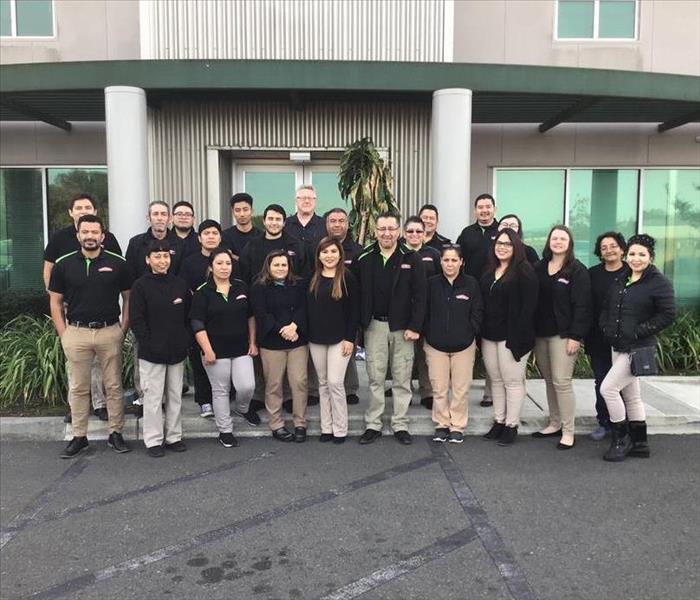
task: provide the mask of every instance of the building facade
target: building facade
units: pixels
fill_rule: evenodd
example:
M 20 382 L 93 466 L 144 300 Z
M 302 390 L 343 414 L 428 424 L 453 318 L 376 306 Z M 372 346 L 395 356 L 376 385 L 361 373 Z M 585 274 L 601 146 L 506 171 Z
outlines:
M 441 230 L 454 237 L 470 218 L 471 199 L 484 190 L 496 195 L 498 212 L 520 214 L 528 242 L 540 251 L 550 225 L 563 222 L 573 227 L 578 257 L 593 265 L 592 247 L 598 232 L 613 228 L 626 234 L 645 231 L 659 239 L 657 263 L 673 280 L 681 303 L 700 303 L 700 2 L 680 0 L 385 0 L 260 0 L 0 0 L 0 288 L 40 286 L 41 249 L 51 232 L 66 223 L 66 198 L 83 187 L 95 193 L 121 240 L 145 228 L 144 203 L 152 199 L 192 201 L 198 217 L 208 216 L 231 222 L 226 200 L 234 191 L 251 191 L 259 207 L 274 201 L 292 208 L 295 186 L 307 182 L 317 186 L 320 210 L 343 203 L 335 186 L 340 152 L 350 142 L 369 135 L 391 162 L 399 206 L 408 215 L 428 201 L 440 206 Z M 120 187 L 125 180 L 114 147 L 116 136 L 140 129 L 132 123 L 111 123 L 103 90 L 114 85 L 144 89 L 145 127 L 132 133 L 146 149 L 145 191 Z M 305 160 L 292 160 L 296 152 L 308 153 Z

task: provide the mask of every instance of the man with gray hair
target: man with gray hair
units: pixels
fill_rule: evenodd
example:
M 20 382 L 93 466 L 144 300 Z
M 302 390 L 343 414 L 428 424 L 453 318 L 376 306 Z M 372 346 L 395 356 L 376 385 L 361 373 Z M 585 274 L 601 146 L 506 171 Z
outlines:
M 313 254 L 319 241 L 326 236 L 326 223 L 324 219 L 315 213 L 317 201 L 317 196 L 313 185 L 302 185 L 296 191 L 295 201 L 296 209 L 296 213 L 286 219 L 285 226 L 285 231 L 305 243 L 308 247 L 309 252 Z

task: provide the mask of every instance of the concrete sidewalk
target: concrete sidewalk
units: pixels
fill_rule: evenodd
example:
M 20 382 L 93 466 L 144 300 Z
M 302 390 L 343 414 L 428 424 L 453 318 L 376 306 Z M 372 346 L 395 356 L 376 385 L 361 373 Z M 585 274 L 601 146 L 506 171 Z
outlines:
M 700 377 L 650 377 L 641 379 L 642 397 L 646 407 L 649 432 L 653 434 L 683 434 L 700 433 Z M 38 440 L 49 441 L 66 440 L 72 437 L 71 425 L 63 424 L 63 417 L 0 417 L 0 439 L 5 441 Z M 547 405 L 544 380 L 533 379 L 527 381 L 528 397 L 522 415 L 521 433 L 528 434 L 547 425 Z M 594 387 L 592 380 L 574 380 L 574 387 L 577 403 L 576 430 L 578 435 L 588 433 L 596 428 Z M 218 436 L 213 420 L 200 418 L 191 391 L 183 399 L 183 427 L 185 439 Z M 493 409 L 480 407 L 479 402 L 483 395 L 484 380 L 475 380 L 470 391 L 468 435 L 480 435 L 488 431 L 493 421 Z M 358 436 L 364 431 L 363 415 L 367 405 L 367 378 L 363 363 L 358 363 L 360 381 L 360 404 L 349 407 L 349 435 Z M 434 430 L 430 412 L 421 406 L 419 395 L 415 392 L 410 414 L 411 421 L 410 432 L 415 435 L 430 435 Z M 265 412 L 261 411 L 262 424 L 256 427 L 248 425 L 242 418 L 234 417 L 234 435 L 242 437 L 257 437 L 270 435 Z M 89 424 L 88 437 L 92 439 L 106 439 L 108 434 L 107 424 L 92 417 Z M 127 416 L 124 434 L 127 439 L 142 439 L 141 421 Z M 310 435 L 318 435 L 320 431 L 319 407 L 314 406 L 307 409 L 308 431 Z M 386 415 L 391 413 L 391 398 L 387 398 Z M 385 426 L 385 434 L 390 432 Z

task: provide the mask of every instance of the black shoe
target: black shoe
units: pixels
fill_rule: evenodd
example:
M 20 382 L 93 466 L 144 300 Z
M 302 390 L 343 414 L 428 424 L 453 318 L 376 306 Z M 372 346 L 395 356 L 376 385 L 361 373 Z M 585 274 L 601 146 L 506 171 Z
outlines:
M 278 440 L 284 442 L 292 442 L 294 439 L 294 435 L 289 432 L 285 427 L 282 427 L 272 432 L 273 437 Z
M 532 433 L 532 437 L 535 438 L 542 439 L 540 438 L 545 438 L 556 437 L 561 436 L 562 432 L 561 428 L 553 432 L 548 433 L 544 433 L 540 431 L 539 431 Z
M 165 443 L 163 447 L 167 450 L 179 453 L 184 452 L 188 449 L 183 441 L 177 441 L 172 443 Z
M 108 413 L 106 408 L 105 407 L 102 407 L 94 409 L 93 414 L 93 415 L 97 416 L 99 420 L 104 421 L 108 421 Z
M 257 412 L 261 410 L 265 409 L 265 403 L 259 400 L 252 399 L 250 402 L 249 406 L 249 410 L 251 410 Z
M 499 438 L 497 442 L 498 446 L 508 446 L 513 444 L 517 436 L 518 429 L 517 425 L 516 427 L 505 426 L 502 433 Z
M 284 411 L 291 414 L 293 411 L 293 401 L 294 400 L 290 399 L 282 402 L 282 404 Z
M 630 437 L 632 445 L 627 456 L 642 458 L 650 458 L 650 449 L 647 440 L 647 425 L 645 421 L 632 421 L 628 422 Z
M 379 431 L 372 429 L 366 429 L 360 438 L 359 443 L 363 445 L 372 443 L 378 439 L 383 434 Z
M 393 392 L 392 388 L 389 388 L 385 390 L 384 395 L 386 397 L 391 397 L 393 396 Z
M 64 459 L 71 458 L 75 457 L 84 450 L 86 450 L 89 446 L 87 437 L 84 436 L 80 437 L 73 437 L 67 446 L 61 454 L 60 457 Z
M 329 442 L 333 441 L 334 437 L 332 433 L 322 433 L 319 438 L 320 442 Z
M 609 462 L 623 462 L 631 449 L 631 442 L 628 433 L 628 425 L 626 420 L 616 423 L 611 423 L 611 443 L 609 448 L 602 458 Z
M 448 440 L 447 438 L 448 443 L 454 443 L 459 444 L 463 443 L 464 439 L 463 433 L 458 431 L 452 431 L 449 433 Z
M 355 405 L 359 404 L 359 397 L 355 394 L 348 394 L 346 397 L 346 401 L 348 405 Z
M 394 436 L 397 441 L 403 445 L 412 445 L 412 438 L 409 432 L 404 430 L 394 432 Z
M 64 417 L 63 422 L 67 424 L 71 424 L 72 422 L 72 416 L 70 412 L 68 412 Z
M 294 443 L 305 443 L 307 436 L 307 431 L 305 427 L 295 427 L 294 434 Z
M 447 441 L 449 434 L 449 428 L 436 428 L 434 436 L 432 437 L 432 441 L 435 442 L 442 443 Z
M 491 428 L 487 433 L 483 435 L 483 438 L 490 440 L 495 440 L 499 439 L 503 432 L 505 428 L 505 424 L 503 423 L 494 422 Z
M 313 406 L 318 405 L 320 401 L 319 396 L 315 395 L 308 395 L 307 398 L 307 406 Z
M 223 432 L 219 434 L 218 440 L 223 446 L 227 448 L 236 447 L 239 445 L 237 440 L 231 432 Z
M 132 404 L 131 406 L 127 406 L 125 410 L 125 414 L 132 414 L 135 418 L 139 419 L 143 417 L 143 404 Z
M 479 404 L 482 407 L 491 407 L 493 404 L 492 400 L 487 398 L 485 398 L 481 400 Z
M 154 446 L 150 447 L 147 448 L 147 453 L 150 457 L 157 458 L 163 457 L 165 455 L 165 451 L 163 447 L 164 446 L 159 445 L 158 446 Z
M 131 450 L 125 442 L 121 433 L 113 432 L 109 435 L 107 443 L 108 447 L 112 448 L 115 452 L 120 453 L 127 453 Z
M 333 443 L 336 444 L 343 444 L 346 440 L 346 436 L 334 436 L 333 439 Z
M 432 410 L 433 404 L 433 398 L 434 397 L 430 396 L 421 399 L 420 404 L 425 408 L 429 410 Z
M 248 424 L 252 426 L 256 426 L 260 425 L 261 421 L 260 416 L 250 407 L 247 412 L 243 413 L 243 412 L 237 410 L 233 410 L 233 413 L 245 419 Z

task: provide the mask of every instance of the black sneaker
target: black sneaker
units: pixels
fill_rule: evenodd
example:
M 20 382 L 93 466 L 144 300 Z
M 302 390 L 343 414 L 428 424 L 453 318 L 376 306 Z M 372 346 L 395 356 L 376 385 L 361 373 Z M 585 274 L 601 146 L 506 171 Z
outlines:
M 503 432 L 505 428 L 505 424 L 503 423 L 494 422 L 492 426 L 488 432 L 482 437 L 489 440 L 495 440 L 499 439 Z
M 428 397 L 422 398 L 420 402 L 421 405 L 428 410 L 432 410 L 433 404 L 433 398 L 434 397 L 430 396 Z
M 464 439 L 464 437 L 462 433 L 458 431 L 450 431 L 447 442 L 448 441 L 450 443 L 454 443 L 459 444 L 463 443 Z
M 183 441 L 178 441 L 171 443 L 165 443 L 163 447 L 167 450 L 180 453 L 186 451 L 187 447 Z
M 379 431 L 372 429 L 366 429 L 360 438 L 359 443 L 363 445 L 372 443 L 378 439 L 383 434 Z
M 150 457 L 157 458 L 163 457 L 165 455 L 165 451 L 163 447 L 164 446 L 158 445 L 156 446 L 148 447 L 147 449 L 147 453 Z
M 355 405 L 359 404 L 359 397 L 355 394 L 348 394 L 346 397 L 346 401 L 348 405 Z
M 112 448 L 115 452 L 120 453 L 127 453 L 131 450 L 125 442 L 121 433 L 117 432 L 113 432 L 109 435 L 107 443 L 108 447 Z
M 293 411 L 293 401 L 294 400 L 290 399 L 289 400 L 285 400 L 282 404 L 283 408 L 286 412 L 291 414 Z
M 484 398 L 480 401 L 479 405 L 482 407 L 491 407 L 493 404 L 492 400 L 488 398 Z
M 518 427 L 505 426 L 503 431 L 497 442 L 498 446 L 509 446 L 513 444 L 517 436 Z
M 319 441 L 322 442 L 328 442 L 333 441 L 334 437 L 332 433 L 322 433 L 320 436 Z
M 437 428 L 434 435 L 432 439 L 433 442 L 437 442 L 442 443 L 448 441 L 449 432 L 449 428 Z
M 106 408 L 105 407 L 102 407 L 94 409 L 93 414 L 98 417 L 99 420 L 104 421 L 108 421 L 108 413 Z
M 258 414 L 250 407 L 247 412 L 243 413 L 243 412 L 237 410 L 233 410 L 233 413 L 245 419 L 248 424 L 252 426 L 257 426 L 261 424 L 261 420 Z
M 309 406 L 313 406 L 318 405 L 320 401 L 319 396 L 315 395 L 308 395 L 307 398 L 307 405 Z
M 412 438 L 409 432 L 404 430 L 394 432 L 394 436 L 398 442 L 404 445 L 412 445 Z
M 238 442 L 234 436 L 231 432 L 224 432 L 219 434 L 219 441 L 224 447 L 229 448 L 238 446 Z
M 345 442 L 346 440 L 346 436 L 334 436 L 333 439 L 333 443 L 336 444 L 341 444 Z
M 305 443 L 307 436 L 307 431 L 305 427 L 295 427 L 294 434 L 294 442 L 299 443 Z
M 286 427 L 282 427 L 272 432 L 273 437 L 278 440 L 284 442 L 292 442 L 294 439 L 294 435 L 289 432 Z
M 76 456 L 84 450 L 86 450 L 89 446 L 87 437 L 84 436 L 80 437 L 73 437 L 67 446 L 61 454 L 60 457 L 64 459 L 72 458 Z

